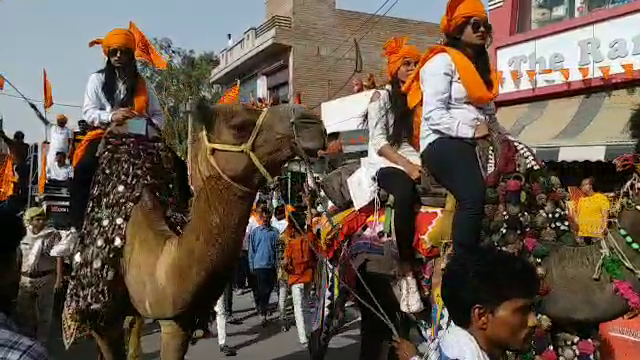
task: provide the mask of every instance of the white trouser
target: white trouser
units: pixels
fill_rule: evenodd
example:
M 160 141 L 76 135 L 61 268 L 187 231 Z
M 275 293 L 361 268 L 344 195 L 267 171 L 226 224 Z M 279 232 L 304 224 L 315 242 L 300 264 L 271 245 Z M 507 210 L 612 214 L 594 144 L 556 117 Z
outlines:
M 224 297 L 224 293 L 217 301 L 214 309 L 216 313 L 217 336 L 219 345 L 221 346 L 225 345 L 226 341 L 226 321 L 227 323 L 225 304 Z
M 291 288 L 293 300 L 294 312 L 296 326 L 300 343 L 307 343 L 307 337 L 309 333 L 310 317 L 311 315 L 309 307 L 309 289 L 307 284 L 293 284 Z
M 56 274 L 54 273 L 38 278 L 33 278 L 22 276 L 20 282 L 20 287 L 17 302 L 17 314 L 20 324 L 29 336 L 35 337 L 38 341 L 44 344 L 48 342 L 54 303 Z
M 281 321 L 286 319 L 286 302 L 288 291 L 289 288 L 288 283 L 279 281 L 278 304 L 280 317 Z

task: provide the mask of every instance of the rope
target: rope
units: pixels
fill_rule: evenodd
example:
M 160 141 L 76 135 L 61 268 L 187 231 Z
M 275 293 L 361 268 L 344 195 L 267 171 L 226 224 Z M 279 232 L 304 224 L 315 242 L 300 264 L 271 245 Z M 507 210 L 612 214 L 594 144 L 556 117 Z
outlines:
M 640 278 L 640 270 L 635 266 L 633 264 L 626 255 L 620 247 L 613 237 L 610 231 L 606 238 L 611 245 L 612 245 L 618 256 L 623 263 L 629 270 L 633 272 L 636 277 Z M 613 220 L 619 230 L 620 226 L 617 220 Z

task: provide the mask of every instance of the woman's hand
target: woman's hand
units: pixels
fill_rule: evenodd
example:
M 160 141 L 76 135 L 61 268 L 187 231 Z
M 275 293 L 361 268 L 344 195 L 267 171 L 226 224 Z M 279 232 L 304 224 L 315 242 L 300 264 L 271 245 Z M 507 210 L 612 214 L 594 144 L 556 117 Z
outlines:
M 418 355 L 418 352 L 416 346 L 408 340 L 402 338 L 398 338 L 394 340 L 394 346 L 399 360 L 408 360 Z
M 128 120 L 136 116 L 136 113 L 130 108 L 122 108 L 113 112 L 112 115 L 111 119 L 112 123 L 113 123 L 118 126 L 123 124 Z
M 411 179 L 415 181 L 419 180 L 423 171 L 422 167 L 411 162 L 407 161 L 407 164 L 403 165 L 404 169 L 411 178 Z
M 488 126 L 485 122 L 481 122 L 476 125 L 474 134 L 474 138 L 477 139 L 483 138 L 488 136 L 489 134 L 489 130 Z

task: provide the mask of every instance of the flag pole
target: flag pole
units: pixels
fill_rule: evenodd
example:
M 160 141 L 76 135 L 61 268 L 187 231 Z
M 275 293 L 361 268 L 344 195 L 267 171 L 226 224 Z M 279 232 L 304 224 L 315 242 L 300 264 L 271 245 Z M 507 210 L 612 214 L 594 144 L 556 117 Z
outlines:
M 19 90 L 7 77 L 3 75 L 3 77 L 6 83 L 14 89 L 18 94 L 32 109 L 36 114 L 39 119 L 46 125 L 48 124 L 48 120 L 43 115 L 37 107 Z

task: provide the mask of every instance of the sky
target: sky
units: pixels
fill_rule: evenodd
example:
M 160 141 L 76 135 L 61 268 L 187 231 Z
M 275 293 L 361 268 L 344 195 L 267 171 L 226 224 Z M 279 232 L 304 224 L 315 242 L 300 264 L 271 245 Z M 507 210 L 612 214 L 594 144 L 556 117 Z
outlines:
M 129 21 L 133 21 L 149 37 L 169 37 L 176 46 L 201 51 L 220 51 L 226 44 L 226 34 L 231 33 L 235 39 L 250 27 L 260 25 L 265 19 L 265 0 L 184 0 L 178 1 L 152 0 L 0 0 L 0 75 L 4 76 L 29 98 L 43 100 L 43 69 L 46 69 L 50 81 L 55 105 L 48 111 L 47 118 L 53 120 L 59 114 L 64 113 L 69 117 L 72 127 L 81 117 L 80 106 L 83 100 L 84 89 L 89 75 L 103 66 L 104 59 L 100 47 L 88 48 L 89 41 L 102 37 L 111 29 L 117 27 L 127 27 Z M 42 141 L 44 137 L 44 127 L 24 101 L 7 95 L 17 95 L 7 84 L 0 94 L 0 116 L 4 118 L 3 127 L 9 136 L 19 129 L 25 132 L 27 142 Z M 445 8 L 446 0 L 400 0 L 387 15 L 426 21 L 439 22 Z M 384 0 L 336 0 L 338 8 L 374 13 Z M 75 106 L 61 106 L 68 103 Z

